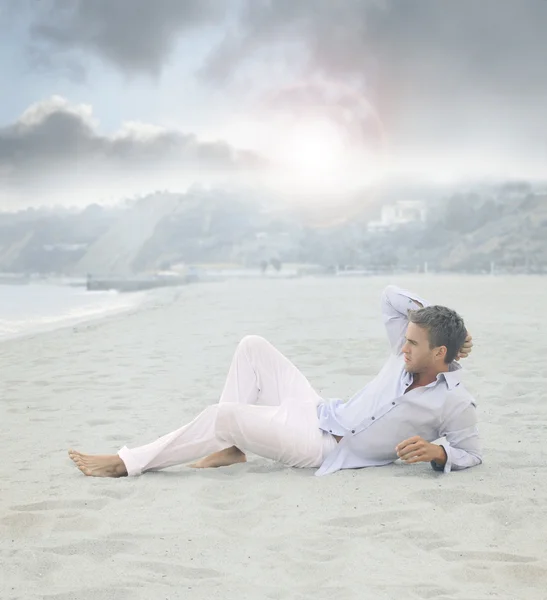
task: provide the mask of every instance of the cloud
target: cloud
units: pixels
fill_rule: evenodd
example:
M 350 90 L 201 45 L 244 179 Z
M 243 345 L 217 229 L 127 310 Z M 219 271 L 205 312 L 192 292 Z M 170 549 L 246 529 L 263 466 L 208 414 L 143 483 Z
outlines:
M 31 23 L 30 29 L 36 56 L 44 61 L 44 55 L 37 50 L 43 45 L 58 52 L 91 52 L 129 73 L 157 74 L 169 58 L 181 36 L 196 29 L 218 21 L 223 18 L 224 10 L 220 3 L 210 0 L 117 0 L 113 2 L 109 0 L 43 0 L 34 4 L 30 15 Z M 73 69 L 77 69 L 73 60 L 69 63 Z M 56 55 L 52 62 L 60 58 Z
M 494 83 L 511 87 L 512 82 L 530 81 L 544 88 L 545 84 L 542 50 L 547 49 L 547 41 L 542 31 L 547 17 L 547 4 L 542 0 L 523 0 L 517 3 L 510 0 L 460 0 L 452 2 L 439 2 L 433 0 L 339 0 L 335 3 L 330 0 L 248 0 L 239 12 L 236 28 L 227 31 L 225 38 L 210 59 L 210 76 L 223 78 L 236 71 L 241 63 L 251 59 L 261 47 L 276 44 L 300 44 L 301 51 L 307 55 L 309 66 L 341 79 L 356 78 L 373 80 L 390 75 L 375 72 L 383 66 L 397 67 L 397 72 L 414 70 L 423 76 L 435 74 L 449 81 L 481 73 L 485 78 L 485 86 Z M 289 62 L 294 60 L 294 53 L 287 56 Z
M 113 135 L 103 135 L 89 105 L 72 105 L 61 97 L 54 97 L 29 107 L 15 123 L 0 129 L 0 188 L 5 198 L 20 198 L 23 203 L 28 199 L 35 204 L 47 197 L 48 202 L 64 201 L 67 191 L 74 202 L 75 190 L 82 195 L 96 194 L 94 200 L 102 200 L 106 194 L 128 194 L 152 189 L 181 188 L 195 181 L 205 182 L 220 177 L 231 177 L 258 172 L 267 165 L 262 158 L 251 152 L 238 150 L 224 142 L 202 142 L 194 135 L 141 123 L 126 123 Z
M 31 31 L 34 40 L 58 51 L 83 51 L 97 55 L 125 72 L 140 73 L 158 73 L 169 59 L 179 39 L 209 25 L 215 26 L 224 37 L 212 50 L 200 73 L 209 81 L 224 85 L 249 63 L 267 61 L 284 62 L 287 75 L 307 76 L 319 73 L 331 81 L 360 87 L 378 107 L 386 122 L 401 125 L 409 114 L 427 114 L 445 104 L 444 113 L 454 110 L 461 124 L 467 121 L 464 112 L 473 116 L 474 104 L 491 104 L 495 112 L 517 112 L 510 107 L 535 104 L 536 111 L 547 93 L 547 71 L 544 67 L 547 44 L 544 28 L 547 17 L 547 3 L 543 0 L 462 0 L 447 2 L 432 0 L 288 0 L 155 0 L 118 0 L 114 3 L 107 0 L 45 0 L 33 4 Z
M 202 80 L 223 89 L 227 95 L 239 93 L 231 84 L 244 72 L 245 78 L 244 100 L 260 94 L 264 87 L 272 86 L 269 98 L 276 97 L 285 112 L 299 114 L 308 110 L 325 115 L 357 138 L 370 135 L 370 114 L 363 115 L 358 97 L 365 99 L 381 124 L 392 155 L 423 163 L 443 156 L 448 165 L 461 163 L 461 171 L 481 160 L 494 165 L 538 165 L 547 160 L 547 121 L 543 116 L 547 101 L 547 70 L 544 66 L 547 47 L 544 25 L 547 21 L 546 0 L 307 0 L 118 0 L 114 3 L 103 0 L 48 0 L 34 3 L 31 28 L 34 42 L 49 61 L 64 60 L 63 67 L 78 75 L 77 57 L 89 52 L 126 73 L 159 73 L 172 56 L 179 40 L 211 26 L 221 38 L 202 65 L 196 65 Z
M 42 42 L 58 50 L 90 52 L 128 72 L 159 72 L 171 55 L 179 39 L 209 25 L 215 25 L 224 36 L 220 44 L 213 48 L 201 72 L 211 81 L 226 82 L 247 63 L 265 57 L 261 52 L 276 46 L 283 48 L 287 69 L 292 65 L 304 65 L 308 72 L 321 72 L 333 80 L 363 84 L 372 95 L 375 91 L 386 107 L 419 92 L 432 98 L 448 98 L 463 89 L 485 94 L 502 94 L 506 100 L 543 93 L 547 90 L 547 74 L 543 67 L 547 46 L 544 24 L 547 20 L 547 3 L 543 0 L 462 0 L 447 2 L 432 0 L 301 0 L 183 0 L 118 0 L 114 3 L 107 0 L 43 0 L 32 4 L 30 29 L 35 42 Z
M 332 79 L 362 81 L 372 90 L 415 93 L 417 88 L 446 97 L 460 89 L 462 84 L 470 84 L 477 90 L 503 92 L 513 98 L 547 89 L 547 75 L 543 65 L 547 47 L 544 24 L 547 20 L 547 3 L 542 0 L 523 0 L 517 3 L 510 0 L 459 0 L 455 2 L 438 2 L 434 0 L 340 0 L 336 3 L 329 0 L 275 0 L 250 0 L 240 13 L 237 28 L 227 33 L 223 42 L 212 55 L 204 71 L 212 78 L 227 78 L 266 45 L 299 43 L 301 50 L 307 57 L 307 68 L 323 72 Z M 294 53 L 288 56 L 288 61 L 295 61 Z
M 337 72 L 341 75 L 354 71 L 356 63 L 363 64 L 362 50 L 365 44 L 364 27 L 370 10 L 378 6 L 379 2 L 375 0 L 341 0 L 334 2 L 327 0 L 300 0 L 296 2 L 289 0 L 245 0 L 237 14 L 236 25 L 227 31 L 223 40 L 212 52 L 202 70 L 203 76 L 219 83 L 227 82 L 246 62 L 253 60 L 262 48 L 275 45 L 291 48 L 285 55 L 287 65 L 293 65 L 307 58 L 309 68 L 313 66 L 324 72 Z

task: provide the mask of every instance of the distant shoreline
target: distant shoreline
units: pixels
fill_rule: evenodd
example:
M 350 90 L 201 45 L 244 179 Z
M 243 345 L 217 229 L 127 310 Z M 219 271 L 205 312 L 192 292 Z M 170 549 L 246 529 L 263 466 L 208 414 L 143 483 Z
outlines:
M 107 292 L 101 294 L 100 298 L 108 300 L 104 302 L 87 302 L 83 305 L 67 304 L 65 311 L 55 313 L 36 310 L 31 315 L 15 314 L 10 318 L 0 313 L 0 344 L 13 341 L 45 334 L 69 328 L 77 328 L 135 313 L 148 308 L 171 302 L 178 297 L 178 293 L 165 293 L 165 289 L 149 292 L 136 292 L 130 295 L 123 294 L 124 300 L 115 291 L 111 294 Z M 28 289 L 34 295 L 41 283 L 33 280 L 28 286 L 14 286 L 0 285 L 0 289 L 8 287 L 18 292 L 17 296 L 20 300 Z M 43 282 L 44 287 L 52 288 L 56 286 L 60 290 L 68 286 Z M 80 300 L 86 292 L 82 287 L 77 296 Z M 90 293 L 89 300 L 94 299 L 94 294 Z M 113 301 L 108 301 L 109 296 Z
M 38 336 L 69 328 L 76 329 L 103 322 L 138 313 L 149 308 L 156 308 L 174 303 L 188 287 L 187 285 L 175 287 L 157 288 L 152 290 L 122 293 L 112 292 L 118 298 L 122 297 L 129 299 L 139 298 L 138 302 L 125 304 L 99 307 L 96 312 L 90 311 L 84 314 L 73 314 L 59 315 L 53 318 L 45 318 L 19 331 L 6 332 L 10 325 L 9 319 L 0 319 L 0 344 Z M 389 278 L 393 280 L 400 277 L 416 276 L 417 279 L 428 280 L 444 277 L 456 277 L 477 279 L 482 278 L 535 278 L 539 274 L 511 273 L 497 273 L 493 275 L 482 273 L 442 273 L 430 272 L 426 273 L 392 272 L 362 274 L 349 271 L 342 276 L 332 275 L 312 275 L 293 278 L 277 277 L 256 277 L 257 281 L 287 281 L 291 279 L 300 281 L 325 279 L 329 278 L 343 280 L 362 277 L 364 279 Z M 213 281 L 217 283 L 240 282 L 250 282 L 251 278 L 247 277 L 239 278 L 235 276 Z M 28 287 L 22 285 L 23 289 L 35 288 L 42 283 L 51 285 L 51 282 L 46 280 L 41 281 L 33 280 Z M 66 287 L 66 284 L 56 284 L 59 288 Z M 98 292 L 88 292 L 91 297 Z M 18 288 L 22 292 L 21 286 L 12 286 Z M 0 289 L 7 284 L 0 284 Z M 101 295 L 109 292 L 99 292 Z M 198 280 L 194 283 L 203 283 Z
M 167 277 L 159 282 L 157 276 L 146 273 L 138 273 L 126 276 L 84 277 L 74 277 L 62 274 L 44 275 L 21 273 L 0 273 L 0 286 L 7 285 L 46 284 L 83 288 L 88 287 L 89 291 L 117 291 L 131 293 L 145 290 L 169 287 L 181 287 L 189 284 L 231 280 L 266 279 L 272 280 L 283 279 L 317 277 L 328 278 L 349 277 L 402 276 L 420 275 L 441 276 L 547 276 L 547 265 L 540 269 L 529 269 L 517 267 L 509 269 L 493 265 L 489 270 L 437 270 L 433 268 L 411 269 L 400 268 L 386 269 L 369 269 L 353 267 L 333 271 L 328 268 L 315 265 L 299 265 L 298 269 L 293 267 L 276 271 L 271 270 L 264 272 L 257 268 L 209 269 L 203 267 L 195 277 L 175 276 L 172 281 Z M 94 287 L 89 287 L 89 281 L 93 281 Z

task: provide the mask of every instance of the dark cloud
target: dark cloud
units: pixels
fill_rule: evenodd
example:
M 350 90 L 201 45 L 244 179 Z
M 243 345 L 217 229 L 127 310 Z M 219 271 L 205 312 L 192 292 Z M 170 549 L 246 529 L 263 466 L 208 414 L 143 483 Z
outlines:
M 306 54 L 308 68 L 324 72 L 332 79 L 363 82 L 372 93 L 376 93 L 387 103 L 397 104 L 397 97 L 428 95 L 432 97 L 444 98 L 467 91 L 499 94 L 503 98 L 514 99 L 546 92 L 547 86 L 547 71 L 544 67 L 544 58 L 547 54 L 547 37 L 544 33 L 547 20 L 547 3 L 543 0 L 480 0 L 439 1 L 435 0 L 337 0 L 302 0 L 295 2 L 288 0 L 250 0 L 240 15 L 237 32 L 231 31 L 211 57 L 203 72 L 213 79 L 227 79 L 246 61 L 252 58 L 259 49 L 270 44 L 300 44 L 301 52 Z
M 88 50 L 125 70 L 135 72 L 157 72 L 168 59 L 180 37 L 205 25 L 216 25 L 226 34 L 220 44 L 213 49 L 201 72 L 210 81 L 227 82 L 246 64 L 264 56 L 266 50 L 275 46 L 284 47 L 287 67 L 304 64 L 309 72 L 321 72 L 329 78 L 363 86 L 375 101 L 381 103 L 385 116 L 398 113 L 405 102 L 419 104 L 422 99 L 453 102 L 454 95 L 463 106 L 468 98 L 486 97 L 500 104 L 544 95 L 547 90 L 547 70 L 544 65 L 547 48 L 547 2 L 543 0 L 353 0 L 183 0 L 93 0 L 44 0 L 34 3 L 31 31 L 35 41 L 47 42 L 54 50 Z
M 369 11 L 378 6 L 379 2 L 372 0 L 300 0 L 296 2 L 289 0 L 248 0 L 240 5 L 236 27 L 228 31 L 222 42 L 211 54 L 202 71 L 203 76 L 219 83 L 229 80 L 243 64 L 254 59 L 257 52 L 266 46 L 280 45 L 290 47 L 292 51 L 286 54 L 287 65 L 293 65 L 305 56 L 320 70 L 331 73 L 336 70 L 338 75 L 355 71 L 356 64 L 363 64 L 362 50 L 366 41 L 364 25 L 368 19 Z
M 35 41 L 41 40 L 58 49 L 91 51 L 123 69 L 131 71 L 152 72 L 160 70 L 180 37 L 207 24 L 220 26 L 225 38 L 212 52 L 202 71 L 210 80 L 227 81 L 247 62 L 253 61 L 261 50 L 275 45 L 286 46 L 290 51 L 285 53 L 288 66 L 304 59 L 308 69 L 323 72 L 331 78 L 364 83 L 371 90 L 387 96 L 415 93 L 417 87 L 441 98 L 460 92 L 463 85 L 513 98 L 546 92 L 547 71 L 544 67 L 547 43 L 544 31 L 547 20 L 547 2 L 543 0 L 411 0 L 229 0 L 218 2 L 214 0 L 93 0 L 43 0 L 33 3 L 31 31 Z
M 481 74 L 485 88 L 493 84 L 507 90 L 513 90 L 513 85 L 531 84 L 533 88 L 544 88 L 547 75 L 542 65 L 547 43 L 544 28 L 547 21 L 547 3 L 543 0 L 480 0 L 463 0 L 439 2 L 435 0 L 321 0 L 248 0 L 240 12 L 237 28 L 228 32 L 222 44 L 210 58 L 210 77 L 227 77 L 266 44 L 299 44 L 308 57 L 309 65 L 334 77 L 344 78 L 355 77 L 373 82 L 380 78 L 380 69 L 386 69 L 381 77 L 386 78 L 395 73 L 412 72 L 423 77 L 434 74 L 440 82 L 451 82 L 451 90 L 455 87 L 455 81 Z
M 58 97 L 31 106 L 15 124 L 0 128 L 0 191 L 18 194 L 37 191 L 54 197 L 58 190 L 76 182 L 82 193 L 89 184 L 103 193 L 110 187 L 117 190 L 120 194 L 139 191 L 139 186 L 148 189 L 162 189 L 186 185 L 194 181 L 205 182 L 218 176 L 235 176 L 260 172 L 267 164 L 257 154 L 238 150 L 224 142 L 202 142 L 193 135 L 138 123 L 128 124 L 111 136 L 102 135 L 93 119 L 91 108 L 86 106 L 73 106 Z
M 185 134 L 179 131 L 162 129 L 143 124 L 134 124 L 112 136 L 105 136 L 99 133 L 93 120 L 90 107 L 70 105 L 59 97 L 35 105 L 26 111 L 16 123 L 0 129 L 0 163 L 20 171 L 45 169 L 49 171 L 52 167 L 77 160 L 103 160 L 111 162 L 135 164 L 141 162 L 161 163 L 167 160 L 176 160 L 182 170 L 199 165 L 202 170 L 229 169 L 256 167 L 260 164 L 260 159 L 251 153 L 237 151 L 225 142 L 201 142 L 192 134 Z
M 197 28 L 223 19 L 224 10 L 221 3 L 211 0 L 86 0 L 43 0 L 35 3 L 31 13 L 31 34 L 34 44 L 34 55 L 41 56 L 39 50 L 44 43 L 49 50 L 54 50 L 57 55 L 53 57 L 55 61 L 64 60 L 57 54 L 61 52 L 80 51 L 92 52 L 128 72 L 153 74 L 159 72 L 171 54 L 180 36 Z

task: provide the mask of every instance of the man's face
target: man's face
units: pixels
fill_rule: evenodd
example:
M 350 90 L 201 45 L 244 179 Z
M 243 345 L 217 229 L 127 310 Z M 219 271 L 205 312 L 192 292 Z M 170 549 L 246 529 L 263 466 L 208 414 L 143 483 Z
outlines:
M 435 365 L 438 360 L 438 348 L 430 348 L 428 333 L 426 329 L 411 322 L 408 325 L 406 335 L 406 341 L 402 348 L 405 361 L 405 369 L 411 373 L 420 373 L 426 371 Z

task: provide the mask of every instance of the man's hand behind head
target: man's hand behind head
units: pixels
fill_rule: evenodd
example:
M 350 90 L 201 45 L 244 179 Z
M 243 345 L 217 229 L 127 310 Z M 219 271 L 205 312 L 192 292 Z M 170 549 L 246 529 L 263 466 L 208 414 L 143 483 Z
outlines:
M 460 349 L 456 358 L 456 360 L 460 360 L 462 358 L 467 358 L 471 352 L 473 347 L 472 335 L 468 334 L 464 343 Z

